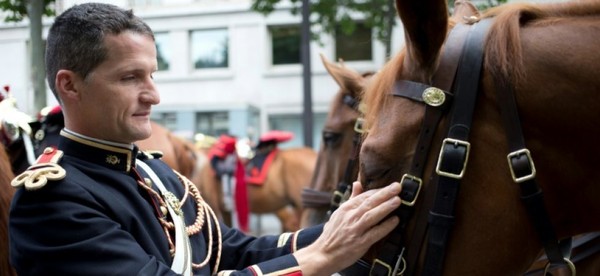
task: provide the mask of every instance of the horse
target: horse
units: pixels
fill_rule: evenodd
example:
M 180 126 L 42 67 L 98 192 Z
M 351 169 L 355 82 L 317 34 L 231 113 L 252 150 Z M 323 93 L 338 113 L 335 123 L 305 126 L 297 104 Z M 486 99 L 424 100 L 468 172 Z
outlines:
M 13 175 L 10 160 L 2 143 L 0 143 L 0 275 L 5 276 L 16 276 L 17 274 L 9 263 L 8 236 L 8 220 L 10 203 L 15 190 L 10 185 L 11 180 L 15 177 Z
M 348 196 L 349 186 L 356 179 L 358 171 L 358 150 L 360 145 L 362 130 L 361 126 L 362 118 L 361 102 L 363 89 L 374 72 L 367 72 L 362 74 L 345 66 L 332 63 L 325 56 L 320 55 L 325 68 L 338 85 L 339 89 L 332 101 L 322 132 L 322 143 L 317 155 L 317 162 L 309 188 L 303 190 L 302 197 L 304 208 L 301 221 L 301 228 L 322 223 L 328 220 L 328 213 L 334 210 Z
M 193 182 L 200 170 L 203 160 L 202 161 L 203 156 L 193 143 L 189 141 L 177 136 L 167 128 L 154 121 L 151 121 L 152 132 L 151 136 L 146 139 L 138 141 L 135 143 L 142 151 L 160 151 L 162 154 L 162 160 L 170 166 L 174 170 L 185 176 Z
M 576 235 L 600 230 L 600 205 L 596 202 L 600 194 L 600 172 L 595 167 L 600 148 L 597 143 L 600 138 L 600 114 L 594 108 L 600 104 L 599 54 L 595 46 L 600 44 L 600 2 L 584 2 L 533 4 L 517 3 L 505 4 L 487 11 L 483 16 L 467 16 L 469 24 L 454 24 L 456 20 L 448 19 L 447 1 L 437 0 L 418 1 L 396 0 L 396 8 L 405 30 L 406 46 L 381 69 L 365 94 L 367 134 L 361 147 L 359 179 L 365 189 L 381 187 L 395 181 L 403 183 L 402 204 L 397 214 L 409 219 L 400 223 L 401 232 L 395 232 L 371 249 L 362 259 L 374 271 L 393 271 L 396 263 L 406 274 L 481 275 L 518 275 L 526 271 L 543 248 L 554 256 L 551 265 L 567 266 L 574 276 L 575 266 L 560 250 L 563 241 Z M 472 46 L 456 58 L 453 53 L 460 53 L 460 44 Z M 457 60 L 474 60 L 469 64 L 451 65 Z M 397 253 L 390 262 L 382 253 L 390 255 Z M 464 36 L 475 38 L 465 42 Z M 456 1 L 461 6 L 467 2 Z
M 313 149 L 306 147 L 298 147 L 286 149 L 278 149 L 272 160 L 262 183 L 247 184 L 247 191 L 249 211 L 256 214 L 274 213 L 281 223 L 282 232 L 295 231 L 300 229 L 300 220 L 303 208 L 301 196 L 301 190 L 309 185 L 316 161 L 316 153 Z M 223 188 L 222 178 L 218 177 L 209 161 L 200 172 L 202 187 L 199 191 L 219 195 L 206 200 L 220 219 L 231 225 L 230 213 L 224 199 L 225 195 Z M 246 164 L 250 161 L 242 158 L 242 163 Z M 277 148 L 277 144 L 271 145 Z

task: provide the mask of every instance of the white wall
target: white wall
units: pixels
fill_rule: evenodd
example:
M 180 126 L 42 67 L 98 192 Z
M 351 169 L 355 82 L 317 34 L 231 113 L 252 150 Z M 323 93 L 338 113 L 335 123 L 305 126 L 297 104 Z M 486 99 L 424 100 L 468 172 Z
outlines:
M 155 79 L 161 94 L 161 104 L 154 108 L 155 112 L 190 111 L 210 111 L 238 109 L 253 106 L 261 109 L 261 132 L 266 131 L 268 116 L 275 114 L 301 114 L 303 107 L 302 67 L 298 64 L 286 66 L 271 66 L 270 55 L 270 41 L 267 29 L 268 25 L 297 23 L 301 21 L 299 16 L 292 16 L 288 9 L 279 10 L 266 17 L 249 9 L 251 0 L 204 0 L 200 1 L 186 0 L 168 1 L 161 7 L 149 6 L 135 7 L 134 12 L 145 20 L 155 32 L 170 32 L 170 64 L 169 71 L 156 73 Z M 0 87 L 8 83 L 18 100 L 20 108 L 30 114 L 37 113 L 33 108 L 32 89 L 28 76 L 29 61 L 26 45 L 29 35 L 26 21 L 18 24 L 0 23 L 0 60 L 4 61 L 0 68 Z M 229 69 L 193 70 L 189 56 L 189 31 L 194 29 L 217 28 L 228 27 L 230 44 Z M 331 60 L 334 56 L 333 39 L 324 37 L 324 45 L 311 44 L 312 85 L 313 112 L 327 112 L 331 99 L 338 89 L 337 85 L 324 69 L 319 56 L 320 52 Z M 384 64 L 384 49 L 382 43 L 374 42 L 373 62 L 347 62 L 346 65 L 359 71 L 375 71 Z M 394 49 L 399 49 L 403 39 L 402 31 L 397 27 L 393 37 Z M 57 0 L 59 12 L 81 1 L 75 0 Z M 136 1 L 135 0 L 113 0 L 104 2 L 123 6 Z M 48 91 L 48 105 L 56 104 L 53 95 Z M 44 37 L 53 19 L 45 19 Z

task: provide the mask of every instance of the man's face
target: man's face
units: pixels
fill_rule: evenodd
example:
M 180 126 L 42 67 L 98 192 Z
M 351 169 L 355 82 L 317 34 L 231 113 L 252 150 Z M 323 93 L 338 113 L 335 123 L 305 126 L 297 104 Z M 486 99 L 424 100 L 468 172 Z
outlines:
M 108 50 L 108 58 L 96 68 L 92 72 L 79 88 L 81 92 L 81 97 L 79 111 L 81 118 L 80 129 L 72 129 L 75 131 L 95 138 L 124 143 L 130 143 L 148 138 L 151 134 L 151 127 L 149 119 L 152 105 L 158 104 L 160 99 L 153 80 L 152 74 L 157 70 L 156 51 L 154 41 L 148 36 L 130 32 L 124 32 L 118 35 L 108 35 L 105 39 L 105 44 Z

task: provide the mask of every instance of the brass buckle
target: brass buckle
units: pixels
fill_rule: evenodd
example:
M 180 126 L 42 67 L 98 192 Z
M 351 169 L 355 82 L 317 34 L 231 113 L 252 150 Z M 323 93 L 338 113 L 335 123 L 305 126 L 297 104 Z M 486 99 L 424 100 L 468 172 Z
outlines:
M 377 264 L 382 266 L 388 270 L 388 271 L 387 275 L 390 276 L 392 272 L 392 267 L 388 264 L 384 262 L 377 258 L 373 261 L 369 275 L 373 275 L 373 270 L 375 266 Z
M 443 141 L 438 158 L 438 161 L 436 167 L 436 173 L 439 175 L 451 178 L 458 179 L 462 178 L 466 169 L 467 164 L 470 151 L 470 143 L 466 141 L 451 138 L 447 138 L 443 140 Z M 456 146 L 460 145 L 466 147 L 465 157 L 463 163 L 462 168 L 459 174 L 448 172 L 443 171 L 440 169 L 443 158 L 444 152 L 444 144 L 453 144 Z
M 508 153 L 507 158 L 512 178 L 515 183 L 519 183 L 532 179 L 536 176 L 536 170 L 529 150 L 527 149 L 523 149 Z M 512 165 L 511 158 L 518 157 L 524 153 L 527 157 L 530 165 L 531 171 L 531 173 L 527 175 L 523 176 L 517 178 Z
M 405 179 L 410 179 L 418 183 L 418 188 L 412 201 L 401 200 L 401 203 L 408 206 L 412 206 L 415 204 L 421 189 L 422 185 L 422 179 L 418 177 L 408 174 L 404 174 L 401 179 L 400 183 L 403 183 Z
M 567 265 L 570 271 L 572 276 L 576 276 L 576 268 L 574 264 L 571 260 L 567 258 L 563 258 Z M 551 275 L 549 274 L 548 274 L 551 264 L 552 263 L 548 262 L 545 267 L 543 276 L 544 275 Z
M 344 195 L 344 194 L 337 190 L 333 193 L 331 201 L 331 205 L 334 207 L 339 207 L 343 199 Z
M 364 118 L 357 118 L 354 127 L 354 131 L 361 134 L 365 132 L 364 125 Z
M 387 276 L 394 276 L 403 275 L 406 269 L 406 263 L 405 259 L 401 256 L 399 256 L 393 269 L 390 265 L 384 262 L 377 258 L 374 260 L 370 270 L 369 275 L 373 275 L 373 269 L 376 264 L 380 265 L 388 270 Z M 402 265 L 402 269 L 400 269 L 400 265 Z M 399 272 L 397 271 L 400 270 Z

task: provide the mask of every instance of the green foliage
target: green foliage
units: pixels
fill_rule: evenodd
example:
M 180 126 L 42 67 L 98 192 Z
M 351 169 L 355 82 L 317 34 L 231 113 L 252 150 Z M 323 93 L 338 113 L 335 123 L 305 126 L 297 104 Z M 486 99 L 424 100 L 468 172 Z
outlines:
M 19 22 L 23 20 L 27 15 L 27 9 L 26 7 L 28 0 L 5 0 L 0 0 L 0 9 L 9 13 L 7 17 L 5 18 L 5 22 Z M 44 10 L 43 14 L 46 16 L 51 16 L 55 15 L 55 11 L 50 5 L 56 1 L 54 0 L 43 0 L 44 4 Z M 29 0 L 30 1 L 41 1 L 39 0 Z
M 483 10 L 503 4 L 507 2 L 507 0 L 487 0 L 483 3 L 479 3 L 476 5 L 479 10 Z
M 392 19 L 396 17 L 396 13 L 394 5 L 394 0 L 311 0 L 311 25 L 319 25 L 322 31 L 317 34 L 313 33 L 311 37 L 315 40 L 319 40 L 321 33 L 334 34 L 337 28 L 347 35 L 352 34 L 356 28 L 357 22 L 352 18 L 351 14 L 360 14 L 362 19 L 366 26 L 375 30 L 375 37 L 382 42 L 389 40 L 390 34 L 388 33 L 396 22 Z M 275 11 L 277 4 L 285 0 L 253 0 L 251 8 L 255 11 L 261 13 L 266 16 Z M 478 1 L 477 7 L 481 10 L 500 5 L 507 2 L 507 0 L 487 0 L 485 1 Z M 301 13 L 302 4 L 302 0 L 288 0 L 292 4 L 291 13 L 295 15 Z M 449 7 L 453 7 L 455 0 L 448 0 Z
M 311 0 L 311 25 L 319 25 L 322 32 L 312 35 L 314 39 L 319 40 L 321 33 L 334 34 L 337 29 L 348 35 L 353 33 L 356 28 L 357 20 L 350 15 L 357 14 L 362 15 L 360 20 L 369 28 L 373 28 L 376 32 L 375 37 L 381 41 L 389 40 L 389 24 L 394 24 L 394 20 L 389 20 L 390 13 L 395 16 L 393 1 L 387 0 Z M 277 4 L 282 0 L 253 0 L 251 8 L 256 11 L 266 16 L 275 10 Z M 301 13 L 302 4 L 302 0 L 289 0 L 292 5 L 291 13 L 295 15 Z

